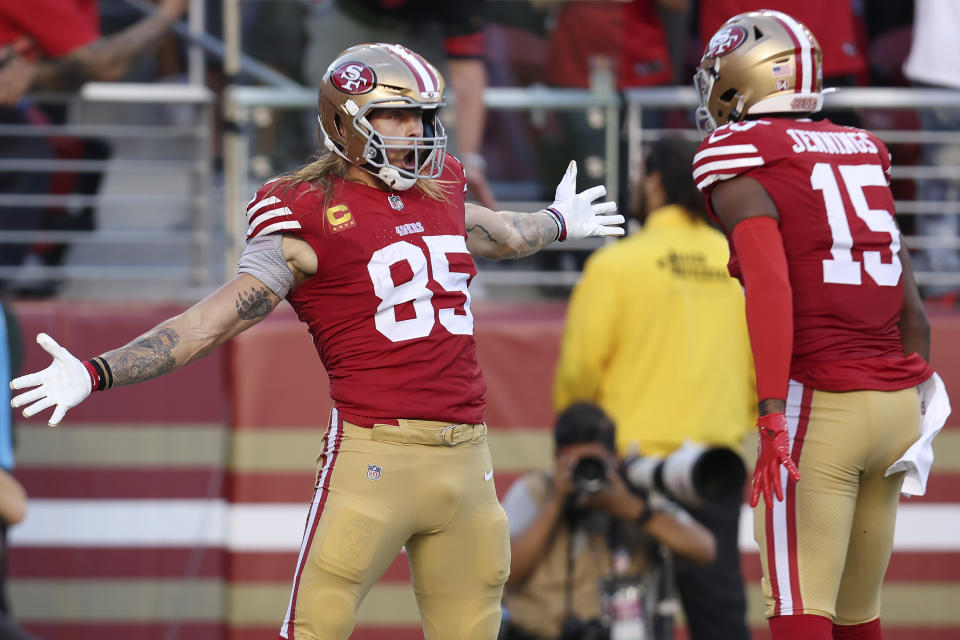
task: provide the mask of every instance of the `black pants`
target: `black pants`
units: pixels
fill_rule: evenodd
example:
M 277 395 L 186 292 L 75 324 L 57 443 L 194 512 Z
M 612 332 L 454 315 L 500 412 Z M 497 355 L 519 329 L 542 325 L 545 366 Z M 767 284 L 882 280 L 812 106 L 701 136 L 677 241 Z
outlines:
M 716 539 L 717 549 L 717 558 L 711 565 L 696 566 L 680 559 L 676 560 L 676 584 L 687 620 L 691 640 L 749 640 L 750 636 L 746 623 L 746 601 L 740 565 L 740 555 L 738 545 L 739 520 L 742 495 L 742 490 L 725 500 L 713 502 L 699 509 L 687 509 L 694 518 L 712 532 Z

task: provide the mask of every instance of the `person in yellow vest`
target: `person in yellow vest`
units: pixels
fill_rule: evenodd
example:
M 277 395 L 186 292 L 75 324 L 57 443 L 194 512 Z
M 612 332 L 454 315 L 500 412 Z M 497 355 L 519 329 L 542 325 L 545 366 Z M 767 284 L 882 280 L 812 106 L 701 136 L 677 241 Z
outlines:
M 666 456 L 689 441 L 710 446 L 726 446 L 742 454 L 742 441 L 756 418 L 754 372 L 745 319 L 744 295 L 740 286 L 729 277 L 726 266 L 730 254 L 724 235 L 708 224 L 702 196 L 696 190 L 690 169 L 697 144 L 682 139 L 666 137 L 654 142 L 647 153 L 639 209 L 644 228 L 622 241 L 604 247 L 591 255 L 569 301 L 554 387 L 554 406 L 558 412 L 576 401 L 592 401 L 605 408 L 617 425 L 617 447 L 623 455 L 635 450 L 645 456 Z M 704 568 L 677 562 L 676 580 L 692 640 L 747 640 L 745 599 L 737 543 L 742 491 L 731 493 L 730 498 L 688 510 L 717 538 L 717 560 Z

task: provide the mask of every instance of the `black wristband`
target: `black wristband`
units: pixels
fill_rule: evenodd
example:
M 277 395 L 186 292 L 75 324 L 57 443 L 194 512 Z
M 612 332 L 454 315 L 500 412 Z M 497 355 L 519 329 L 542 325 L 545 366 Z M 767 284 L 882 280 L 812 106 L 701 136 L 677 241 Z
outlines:
M 99 383 L 97 389 L 101 391 L 111 388 L 113 385 L 113 375 L 108 363 L 102 357 L 94 357 L 89 360 L 90 364 L 96 369 L 99 376 Z

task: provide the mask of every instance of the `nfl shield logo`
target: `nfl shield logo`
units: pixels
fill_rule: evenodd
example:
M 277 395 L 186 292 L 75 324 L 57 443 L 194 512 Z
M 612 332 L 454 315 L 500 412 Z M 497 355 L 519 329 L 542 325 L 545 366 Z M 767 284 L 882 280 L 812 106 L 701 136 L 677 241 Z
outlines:
M 387 197 L 391 207 L 396 210 L 401 210 L 404 208 L 404 204 L 402 200 L 399 195 L 394 194 Z
M 372 481 L 376 481 L 379 480 L 381 474 L 382 468 L 377 465 L 368 465 L 367 472 L 367 478 Z

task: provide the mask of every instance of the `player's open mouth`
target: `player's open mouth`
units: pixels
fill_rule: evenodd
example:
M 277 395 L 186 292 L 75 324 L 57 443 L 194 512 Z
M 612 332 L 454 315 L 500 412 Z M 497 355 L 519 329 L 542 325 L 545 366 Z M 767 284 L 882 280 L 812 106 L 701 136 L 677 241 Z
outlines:
M 414 150 L 411 150 L 403 155 L 400 162 L 402 168 L 409 170 L 416 170 L 416 154 Z

